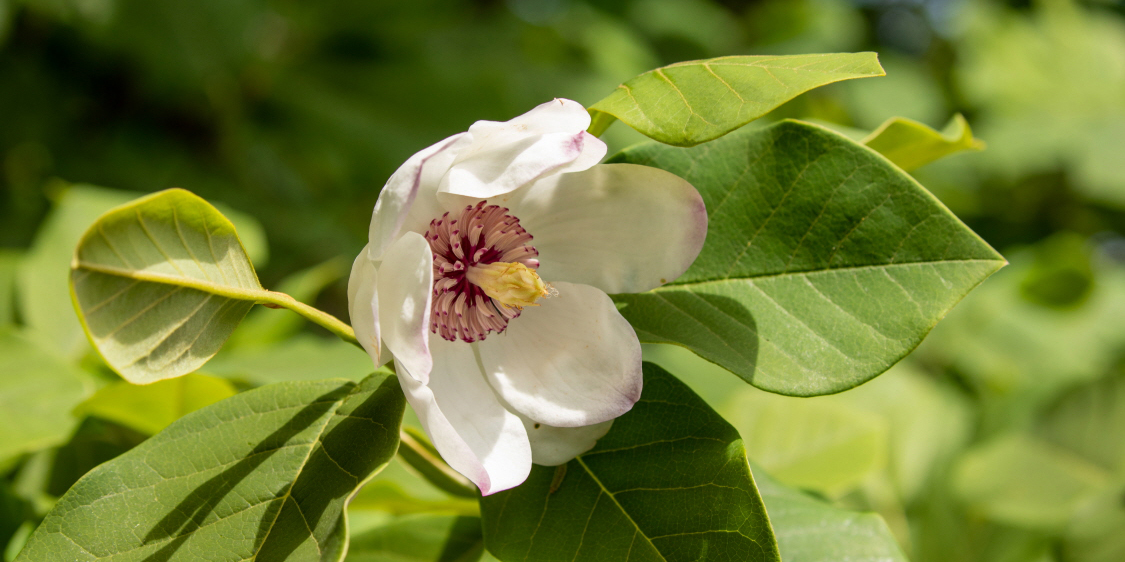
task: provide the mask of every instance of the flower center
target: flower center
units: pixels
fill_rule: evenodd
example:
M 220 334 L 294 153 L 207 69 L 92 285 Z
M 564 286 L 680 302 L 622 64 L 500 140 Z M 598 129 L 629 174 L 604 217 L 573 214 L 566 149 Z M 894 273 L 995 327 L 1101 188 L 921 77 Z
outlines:
M 538 299 L 549 294 L 549 289 L 535 272 L 539 265 L 537 250 L 529 244 L 533 237 L 520 225 L 518 218 L 507 214 L 508 209 L 482 201 L 473 206 L 467 206 L 458 216 L 446 213 L 432 221 L 425 235 L 433 254 L 434 285 L 431 318 L 431 331 L 450 341 L 460 340 L 470 342 L 484 340 L 489 332 L 502 333 L 510 320 L 519 316 L 521 308 L 536 305 Z

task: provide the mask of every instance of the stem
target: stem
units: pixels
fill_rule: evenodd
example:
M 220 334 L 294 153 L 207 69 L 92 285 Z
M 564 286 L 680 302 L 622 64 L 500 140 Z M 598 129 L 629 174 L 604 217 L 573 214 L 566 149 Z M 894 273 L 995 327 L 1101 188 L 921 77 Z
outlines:
M 323 327 L 343 340 L 356 346 L 362 348 L 358 341 L 352 328 L 347 324 L 330 314 L 296 300 L 288 294 L 272 291 L 266 291 L 264 297 L 259 299 L 259 303 L 275 305 L 286 308 Z
M 405 427 L 400 432 L 400 446 L 398 452 L 399 456 L 432 484 L 442 490 L 454 496 L 476 499 L 480 497 L 475 486 L 467 479 L 455 471 L 441 459 L 436 450 L 420 432 L 410 427 Z

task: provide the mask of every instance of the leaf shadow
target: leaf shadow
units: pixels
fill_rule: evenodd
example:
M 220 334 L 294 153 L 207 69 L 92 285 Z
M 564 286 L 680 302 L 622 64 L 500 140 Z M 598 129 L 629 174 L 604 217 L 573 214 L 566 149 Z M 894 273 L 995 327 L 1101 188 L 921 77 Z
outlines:
M 731 372 L 751 384 L 755 382 L 761 336 L 753 313 L 743 302 L 727 296 L 691 290 L 612 295 L 620 311 L 635 328 L 639 326 L 638 335 L 643 343 L 676 344 L 687 348 L 701 357 Z
M 197 487 L 150 530 L 143 540 L 143 545 L 171 538 L 168 544 L 144 559 L 144 562 L 167 562 L 191 535 L 200 529 L 219 504 L 234 488 L 287 443 L 291 439 L 309 427 L 333 407 L 341 399 L 349 393 L 352 385 L 344 385 L 319 397 L 302 409 L 287 422 L 256 445 L 247 456 Z
M 255 543 L 261 545 L 257 560 L 285 560 L 301 546 L 311 533 L 322 554 L 340 546 L 331 542 L 349 497 L 368 476 L 393 458 L 397 447 L 379 447 L 379 443 L 398 442 L 398 426 L 377 421 L 387 416 L 387 404 L 401 400 L 401 389 L 396 377 L 387 377 L 378 382 L 371 395 L 360 400 L 350 398 L 337 412 L 334 424 L 323 436 L 310 455 L 304 470 L 294 483 L 276 521 L 262 520 Z M 327 518 L 323 515 L 331 509 L 340 511 Z M 371 384 L 371 378 L 360 385 Z

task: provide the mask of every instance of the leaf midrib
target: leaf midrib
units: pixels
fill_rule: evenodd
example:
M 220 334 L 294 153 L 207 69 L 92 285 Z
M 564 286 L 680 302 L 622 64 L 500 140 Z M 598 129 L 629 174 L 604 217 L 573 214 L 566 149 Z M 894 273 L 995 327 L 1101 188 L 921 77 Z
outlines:
M 611 499 L 620 511 L 628 520 L 633 526 L 636 531 L 652 548 L 662 560 L 667 560 L 659 549 L 655 546 L 647 535 L 635 521 L 630 514 L 618 501 L 614 494 L 608 490 L 608 489 L 588 466 L 583 460 L 580 455 L 574 459 L 586 472 L 602 491 L 606 495 Z M 577 558 L 577 550 L 575 554 Z
M 971 258 L 969 259 L 935 260 L 925 261 L 851 266 L 782 272 L 740 277 L 720 277 L 684 282 L 674 281 L 666 285 L 654 289 L 649 292 L 664 292 L 681 288 L 733 282 L 755 281 L 760 280 L 787 277 L 806 276 L 810 274 L 892 268 L 945 264 L 970 263 L 993 263 L 999 265 L 1007 262 L 1001 259 Z
M 261 302 L 270 301 L 276 293 L 263 289 L 249 289 L 228 285 L 223 285 L 210 281 L 184 276 L 178 276 L 136 269 L 129 269 L 80 260 L 76 260 L 73 269 L 80 269 L 142 281 L 176 286 L 193 289 L 234 299 Z

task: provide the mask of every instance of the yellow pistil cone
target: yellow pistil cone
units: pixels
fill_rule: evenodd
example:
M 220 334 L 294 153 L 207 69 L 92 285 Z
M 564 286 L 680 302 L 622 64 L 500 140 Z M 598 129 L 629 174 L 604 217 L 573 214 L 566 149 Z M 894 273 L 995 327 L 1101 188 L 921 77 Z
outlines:
M 534 270 L 520 263 L 495 262 L 488 264 L 481 264 L 470 267 L 466 273 L 468 280 L 480 288 L 495 301 L 505 306 L 520 309 L 526 306 L 535 306 L 538 299 L 548 295 L 549 291 L 546 285 Z

